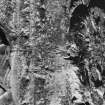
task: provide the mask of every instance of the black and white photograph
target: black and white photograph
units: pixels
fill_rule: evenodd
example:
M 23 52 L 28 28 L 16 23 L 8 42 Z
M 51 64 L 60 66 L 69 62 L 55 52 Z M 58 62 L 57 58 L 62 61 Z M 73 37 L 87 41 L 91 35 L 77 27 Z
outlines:
M 105 105 L 105 0 L 0 0 L 0 105 Z

